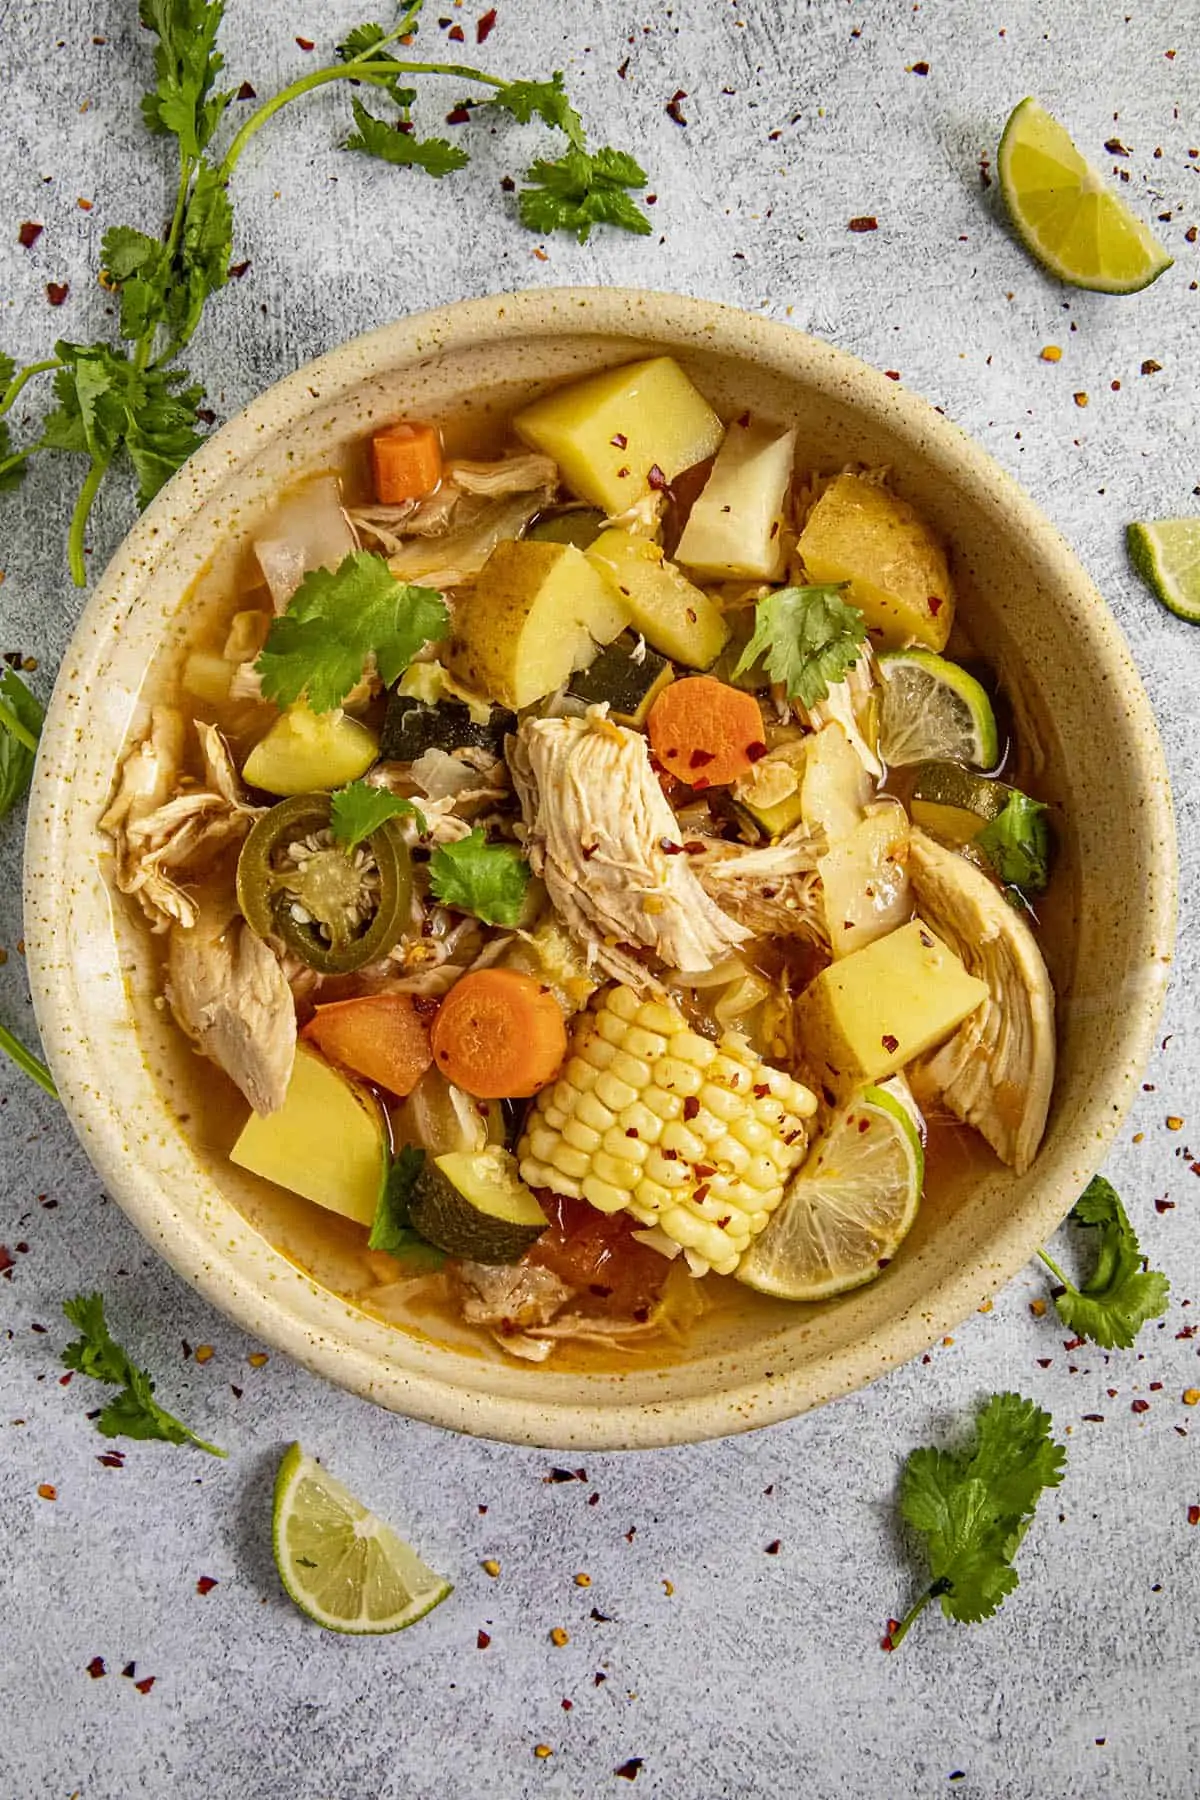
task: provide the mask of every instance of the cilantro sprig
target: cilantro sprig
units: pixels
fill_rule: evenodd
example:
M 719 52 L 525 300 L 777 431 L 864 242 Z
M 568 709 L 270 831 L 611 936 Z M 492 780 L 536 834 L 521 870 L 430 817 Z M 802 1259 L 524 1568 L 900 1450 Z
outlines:
M 390 1169 L 378 1202 L 368 1241 L 368 1248 L 386 1252 L 404 1261 L 411 1271 L 431 1271 L 441 1268 L 446 1260 L 445 1254 L 421 1236 L 412 1225 L 410 1213 L 411 1196 L 425 1164 L 425 1151 L 412 1146 L 402 1146 Z
M 303 697 L 311 710 L 320 713 L 336 709 L 360 681 L 370 658 L 387 686 L 397 680 L 425 643 L 444 637 L 449 628 L 449 612 L 438 591 L 396 580 L 383 557 L 369 552 L 353 552 L 334 570 L 319 568 L 306 573 L 284 613 L 272 621 L 263 650 L 255 663 L 265 697 L 284 707 Z
M 827 698 L 830 685 L 840 682 L 857 660 L 866 635 L 866 622 L 860 610 L 840 599 L 841 585 L 786 587 L 757 602 L 753 632 L 731 674 L 734 681 L 761 661 L 770 682 L 782 685 L 788 698 L 810 707 Z
M 120 1390 L 104 1407 L 94 1423 L 103 1436 L 161 1440 L 178 1445 L 191 1444 L 209 1454 L 224 1458 L 228 1453 L 201 1438 L 154 1399 L 155 1383 L 147 1372 L 137 1367 L 112 1336 L 107 1325 L 102 1295 L 95 1293 L 89 1296 L 79 1295 L 63 1304 L 64 1315 L 82 1334 L 65 1347 L 61 1360 L 68 1369 L 113 1386 Z
M 348 851 L 353 850 L 393 817 L 408 815 L 415 818 L 419 831 L 424 835 L 428 833 L 426 818 L 411 799 L 393 794 L 388 789 L 369 785 L 365 780 L 358 780 L 333 793 L 331 800 L 330 826 L 334 837 Z
M 467 838 L 437 848 L 429 862 L 431 886 L 434 897 L 448 907 L 473 914 L 489 925 L 515 927 L 521 917 L 531 873 L 529 864 L 514 845 L 489 843 L 482 828 L 475 827 Z
M 901 1483 L 900 1508 L 904 1520 L 923 1538 L 932 1579 L 901 1621 L 891 1629 L 884 1647 L 895 1650 L 924 1608 L 937 1598 L 947 1618 L 967 1623 L 990 1618 L 1020 1581 L 1013 1560 L 1043 1492 L 1062 1483 L 1066 1449 L 1052 1439 L 1052 1418 L 1023 1396 L 1010 1392 L 991 1395 L 978 1415 L 974 1451 L 953 1453 L 926 1446 L 908 1457 Z
M 1000 814 L 978 833 L 974 840 L 975 847 L 985 855 L 1006 887 L 1014 887 L 1026 894 L 1043 892 L 1048 887 L 1052 848 L 1048 819 L 1049 807 L 1014 789 Z
M 1069 1214 L 1069 1222 L 1098 1235 L 1097 1260 L 1090 1278 L 1076 1287 L 1044 1249 L 1038 1254 L 1060 1284 L 1053 1296 L 1058 1314 L 1065 1327 L 1107 1349 L 1131 1347 L 1142 1325 L 1166 1312 L 1171 1284 L 1162 1272 L 1148 1269 L 1135 1231 L 1115 1190 L 1103 1176 L 1095 1176 Z
M 606 147 L 589 151 L 582 121 L 566 94 L 561 71 L 545 81 L 504 78 L 473 66 L 397 55 L 410 44 L 419 26 L 423 0 L 406 0 L 392 29 L 370 21 L 349 31 L 329 64 L 306 72 L 249 113 L 222 153 L 214 147 L 236 92 L 227 82 L 218 41 L 226 0 L 140 0 L 139 21 L 154 37 L 154 85 L 141 106 L 146 127 L 156 136 L 174 140 L 177 162 L 174 204 L 163 234 L 118 224 L 103 234 L 100 283 L 118 297 L 117 342 L 57 342 L 51 355 L 20 368 L 0 354 L 0 492 L 17 487 L 31 458 L 44 451 L 70 452 L 87 460 L 68 531 L 68 564 L 76 585 L 86 585 L 85 543 L 93 506 L 110 469 L 128 463 L 136 476 L 138 505 L 143 507 L 201 443 L 203 387 L 177 361 L 201 324 L 207 304 L 227 283 L 233 258 L 234 222 L 230 185 L 241 156 L 258 132 L 283 108 L 332 83 L 351 82 L 354 129 L 341 142 L 347 151 L 442 178 L 468 166 L 469 151 L 443 137 L 419 137 L 411 115 L 420 77 L 451 77 L 487 90 L 487 98 L 473 111 L 541 124 L 565 138 L 566 149 L 558 159 L 541 157 L 529 167 L 516 207 L 521 222 L 538 233 L 569 229 L 583 241 L 599 222 L 645 235 L 651 224 L 630 193 L 646 184 L 645 174 L 629 154 Z M 47 374 L 53 378 L 53 402 L 30 441 L 17 447 L 10 439 L 9 417 L 28 383 Z M 381 118 L 364 101 L 370 91 L 395 111 Z

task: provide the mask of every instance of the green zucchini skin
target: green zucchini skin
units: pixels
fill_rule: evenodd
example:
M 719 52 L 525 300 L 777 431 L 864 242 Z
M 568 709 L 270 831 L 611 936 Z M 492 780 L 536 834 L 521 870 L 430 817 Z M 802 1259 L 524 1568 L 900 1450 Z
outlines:
M 431 747 L 450 752 L 463 747 L 486 748 L 501 756 L 504 738 L 516 729 L 516 716 L 505 708 L 494 707 L 487 724 L 480 724 L 472 718 L 470 709 L 464 703 L 443 700 L 434 704 L 393 692 L 389 696 L 380 745 L 381 759 L 389 761 L 413 761 Z
M 550 1225 L 533 1195 L 519 1180 L 512 1155 L 495 1147 L 477 1154 L 450 1154 L 425 1160 L 409 1202 L 410 1222 L 422 1237 L 455 1258 L 490 1264 L 515 1264 Z
M 641 728 L 654 701 L 673 677 L 673 666 L 668 658 L 643 645 L 641 659 L 636 661 L 637 638 L 630 632 L 625 632 L 601 650 L 589 666 L 572 677 L 568 691 L 571 696 L 590 704 L 608 703 L 614 721 Z

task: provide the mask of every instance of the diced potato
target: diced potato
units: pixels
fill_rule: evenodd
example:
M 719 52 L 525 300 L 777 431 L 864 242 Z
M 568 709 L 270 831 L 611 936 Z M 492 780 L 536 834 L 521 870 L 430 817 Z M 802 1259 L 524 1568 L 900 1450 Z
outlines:
M 724 430 L 716 414 L 673 359 L 662 356 L 605 371 L 550 394 L 518 413 L 513 424 L 524 442 L 555 459 L 566 485 L 582 499 L 602 508 L 610 516 L 620 513 L 651 491 L 650 470 L 656 466 L 668 482 L 683 470 L 713 455 L 721 441 Z
M 864 1084 L 883 1080 L 946 1039 L 988 996 L 987 985 L 969 974 L 958 957 L 919 918 L 829 966 L 803 991 L 794 1009 L 797 1041 L 815 1081 L 841 1098 Z
M 604 532 L 585 552 L 587 559 L 611 583 L 629 610 L 633 624 L 655 650 L 688 667 L 702 669 L 711 666 L 729 639 L 729 628 L 720 610 L 670 562 L 665 560 L 661 547 L 649 540 L 617 529 Z
M 845 599 L 862 610 L 876 646 L 896 647 L 915 643 L 940 652 L 949 638 L 955 610 L 954 592 L 943 551 L 918 513 L 907 503 L 880 485 L 850 473 L 834 479 L 811 511 L 799 541 L 799 552 L 809 579 L 816 583 L 850 582 Z
M 784 571 L 783 509 L 793 470 L 797 431 L 748 420 L 730 425 L 707 482 L 693 506 L 674 554 L 681 564 L 715 580 L 743 577 L 772 581 L 778 579 Z
M 360 722 L 338 711 L 317 715 L 300 704 L 284 711 L 250 753 L 241 772 L 249 785 L 282 797 L 333 790 L 363 776 L 378 757 L 378 742 L 374 733 Z
M 822 831 L 829 847 L 850 834 L 859 823 L 873 792 L 872 784 L 842 725 L 832 720 L 807 740 L 807 754 L 801 791 L 801 812 L 808 829 Z
M 283 1108 L 267 1116 L 252 1114 L 229 1155 L 233 1163 L 365 1226 L 371 1226 L 388 1167 L 388 1131 L 383 1110 L 368 1089 L 339 1072 L 314 1052 L 299 1044 Z
M 903 805 L 889 797 L 875 804 L 847 836 L 838 840 L 818 862 L 828 932 L 835 960 L 848 955 L 900 927 L 913 913 L 907 873 L 908 818 Z
M 475 584 L 457 609 L 448 655 L 449 672 L 476 693 L 514 710 L 528 706 L 558 688 L 576 670 L 588 666 L 598 648 L 618 636 L 630 623 L 630 610 L 614 589 L 575 546 L 532 541 L 499 543 L 488 559 Z
M 189 654 L 185 663 L 182 678 L 182 686 L 186 693 L 212 706 L 220 706 L 228 700 L 230 684 L 234 671 L 234 665 L 214 653 L 197 651 Z

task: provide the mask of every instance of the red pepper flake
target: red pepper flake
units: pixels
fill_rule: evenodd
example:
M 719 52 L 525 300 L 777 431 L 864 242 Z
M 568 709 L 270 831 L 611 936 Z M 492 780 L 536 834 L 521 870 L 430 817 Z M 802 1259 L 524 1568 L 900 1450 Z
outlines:
M 669 484 L 666 476 L 658 464 L 653 463 L 647 473 L 647 481 L 652 490 L 663 492 L 670 492 Z
M 1135 1399 L 1131 1404 L 1131 1411 L 1135 1414 L 1144 1414 L 1150 1410 L 1150 1401 L 1143 1399 Z
M 311 52 L 315 47 L 314 41 L 296 35 L 295 40 L 296 44 L 305 52 Z
M 461 42 L 465 42 L 465 35 L 461 26 L 456 24 L 451 27 L 448 33 L 448 38 L 450 41 Z
M 533 248 L 531 253 L 535 259 L 544 262 L 548 262 L 549 258 L 548 253 L 540 246 Z
M 891 1034 L 884 1034 L 881 1038 L 881 1042 L 882 1046 L 889 1055 L 894 1054 L 899 1046 L 899 1039 L 895 1036 Z
M 910 65 L 907 71 L 924 78 L 930 74 L 930 66 L 928 62 L 922 61 Z
M 20 225 L 18 233 L 18 240 L 21 246 L 27 249 L 32 248 L 45 229 L 41 223 L 26 221 Z
M 1184 234 L 1185 239 L 1188 243 L 1193 244 L 1197 242 L 1197 238 L 1200 233 L 1194 224 L 1186 230 Z
M 86 1666 L 87 1672 L 93 1680 L 103 1678 L 107 1673 L 104 1659 L 97 1654 Z
M 239 280 L 245 276 L 251 266 L 251 262 L 248 259 L 243 261 L 229 266 L 227 272 L 228 278 Z
M 609 441 L 612 446 L 622 450 L 627 449 L 628 440 L 626 434 L 618 432 L 611 437 Z
M 614 1770 L 614 1774 L 618 1777 L 631 1781 L 635 1780 L 639 1772 L 644 1765 L 644 1759 L 637 1757 L 631 1757 Z
M 206 1596 L 219 1584 L 217 1578 L 202 1576 L 196 1580 L 196 1590 L 199 1595 Z
M 488 1648 L 491 1642 L 490 1635 L 485 1631 L 480 1629 L 477 1634 L 476 1645 L 477 1649 L 482 1650 Z
M 136 1663 L 130 1660 L 122 1669 L 121 1673 L 124 1678 L 134 1679 L 136 1672 Z
M 752 1091 L 754 1097 L 760 1099 L 766 1097 L 770 1092 L 770 1086 L 766 1083 L 758 1083 L 753 1086 Z
M 46 291 L 49 303 L 52 307 L 58 307 L 64 304 L 69 294 L 69 283 L 59 283 L 51 282 L 46 284 Z
M 6 1245 L 0 1244 L 0 1273 L 11 1279 L 11 1272 L 15 1265 L 15 1261 Z
M 248 80 L 244 80 L 237 91 L 235 97 L 236 101 L 249 101 L 257 98 L 256 90 Z
M 1187 1521 L 1190 1526 L 1195 1526 L 1200 1525 L 1200 1505 L 1196 1504 L 1189 1504 L 1187 1511 Z
M 1153 359 L 1146 359 L 1141 364 L 1140 371 L 1142 375 L 1150 375 L 1161 371 L 1162 365 Z
M 57 1491 L 55 1485 L 48 1483 L 42 1483 L 38 1485 L 37 1490 L 38 1496 L 47 1501 L 55 1501 L 57 1498 Z
M 587 1477 L 586 1470 L 581 1468 L 574 1470 L 556 1466 L 552 1468 L 548 1474 L 542 1478 L 544 1484 L 559 1484 L 578 1481 L 586 1483 Z
M 590 1616 L 593 1621 L 603 1623 L 612 1622 L 611 1615 L 605 1615 L 594 1606 L 590 1612 Z
M 900 371 L 888 370 L 885 373 L 886 378 L 899 382 L 901 379 L 901 375 Z
M 157 1677 L 149 1676 L 142 1679 L 135 1681 L 134 1685 L 138 1692 L 144 1695 L 149 1694 L 155 1683 Z
M 1129 156 L 1130 152 L 1119 139 L 1115 137 L 1105 141 L 1104 148 L 1110 155 Z
M 687 119 L 683 116 L 680 103 L 688 97 L 686 90 L 676 90 L 670 101 L 666 104 L 664 109 L 673 122 L 682 127 L 686 127 L 688 123 Z
M 1082 1347 L 1085 1341 L 1082 1337 L 1076 1337 L 1072 1339 L 1063 1341 L 1063 1346 L 1066 1351 L 1070 1352 Z
M 701 1109 L 699 1100 L 694 1096 L 686 1096 L 683 1103 L 683 1121 L 690 1121 L 697 1117 Z
M 767 747 L 765 743 L 760 741 L 754 741 L 746 746 L 746 754 L 749 761 L 754 764 L 767 754 Z
M 708 766 L 715 758 L 715 753 L 708 752 L 702 749 L 696 749 L 691 754 L 689 760 L 689 767 L 693 769 Z
M 491 8 L 479 18 L 476 24 L 476 39 L 478 45 L 485 42 L 495 27 L 497 20 L 496 8 Z
M 708 1183 L 703 1183 L 695 1189 L 693 1196 L 694 1201 L 698 1204 L 703 1204 L 709 1195 L 710 1189 Z
M 501 180 L 499 185 L 504 192 L 511 193 L 515 191 L 516 187 L 516 182 L 511 176 L 505 175 Z
M 1154 1202 L 1156 1212 L 1160 1215 L 1164 1214 L 1170 1210 L 1174 1210 L 1176 1204 L 1165 1197 L 1156 1198 Z
M 878 229 L 878 222 L 876 216 L 864 215 L 851 218 L 848 222 L 848 229 L 853 233 L 860 234 L 872 232 Z
M 76 199 L 78 208 L 86 212 L 93 210 L 94 204 L 92 200 L 80 197 Z
M 1085 1422 L 1104 1422 L 1104 1415 L 1090 1413 L 1081 1416 Z
M 630 475 L 630 470 L 628 466 L 623 466 L 616 471 L 617 478 L 626 478 Z
M 706 846 L 702 841 L 696 840 L 689 840 L 684 843 L 683 848 L 685 853 L 692 856 L 701 855 L 706 854 Z M 1200 1174 L 1200 1168 L 1196 1171 Z
M 764 1553 L 768 1555 L 774 1556 L 778 1555 L 781 1549 L 781 1540 L 776 1539 L 764 1547 Z
M 97 1455 L 96 1460 L 104 1466 L 119 1469 L 124 1467 L 124 1453 L 111 1451 Z

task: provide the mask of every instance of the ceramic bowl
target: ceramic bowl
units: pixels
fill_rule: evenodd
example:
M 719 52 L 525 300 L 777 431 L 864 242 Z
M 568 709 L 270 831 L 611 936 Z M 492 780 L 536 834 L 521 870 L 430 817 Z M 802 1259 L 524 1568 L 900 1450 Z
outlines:
M 166 1261 L 248 1331 L 337 1383 L 401 1412 L 456 1429 L 545 1446 L 637 1447 L 701 1439 L 777 1421 L 858 1387 L 929 1346 L 1005 1283 L 1051 1233 L 1104 1157 L 1134 1093 L 1164 993 L 1172 942 L 1175 858 L 1168 781 L 1150 706 L 1113 618 L 1070 550 L 1009 476 L 929 405 L 847 354 L 785 326 L 713 303 L 646 291 L 540 290 L 467 302 L 396 323 L 338 348 L 274 386 L 212 438 L 157 498 L 127 537 L 89 603 L 62 665 L 43 737 L 29 813 L 25 936 L 44 1049 L 74 1128 L 110 1193 Z M 332 1227 L 321 1261 L 312 1253 L 311 1209 L 234 1170 L 222 1156 L 230 1138 L 196 1107 L 189 1052 L 154 1004 L 161 985 L 148 936 L 110 889 L 98 824 L 125 741 L 146 715 L 146 667 L 180 638 L 197 597 L 241 549 L 280 487 L 329 463 L 377 423 L 404 414 L 485 424 L 544 387 L 607 365 L 665 350 L 676 356 L 721 409 L 751 408 L 799 425 L 801 454 L 827 470 L 854 462 L 890 467 L 895 483 L 950 543 L 964 618 L 1014 699 L 1023 742 L 1060 817 L 1061 859 L 1047 932 L 1059 996 L 1059 1073 L 1044 1148 L 1026 1177 L 979 1160 L 946 1171 L 901 1254 L 875 1284 L 822 1306 L 717 1309 L 683 1353 L 658 1364 L 555 1372 L 387 1326 L 353 1300 L 362 1241 Z

